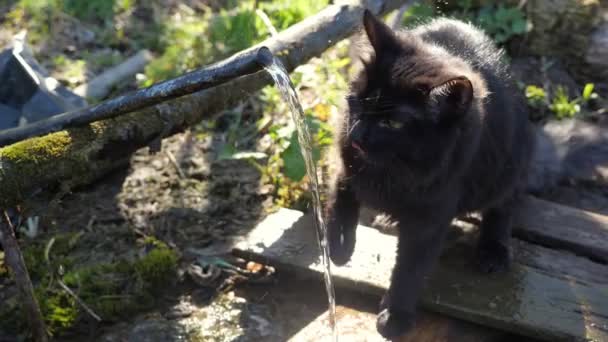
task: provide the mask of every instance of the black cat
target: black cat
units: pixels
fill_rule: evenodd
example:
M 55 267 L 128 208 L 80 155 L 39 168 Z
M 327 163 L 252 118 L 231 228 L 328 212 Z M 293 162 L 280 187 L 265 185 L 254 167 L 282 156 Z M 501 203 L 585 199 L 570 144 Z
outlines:
M 353 253 L 359 208 L 363 205 L 385 212 L 399 221 L 399 244 L 390 286 L 382 301 L 377 323 L 378 332 L 388 339 L 405 333 L 414 323 L 416 301 L 425 277 L 437 260 L 451 220 L 458 215 L 473 211 L 481 211 L 483 220 L 478 248 L 478 264 L 483 272 L 503 271 L 509 267 L 511 258 L 509 245 L 513 204 L 524 190 L 535 139 L 534 128 L 527 118 L 525 102 L 511 80 L 501 52 L 485 34 L 472 26 L 455 20 L 439 19 L 411 30 L 396 33 L 366 10 L 363 19 L 365 30 L 373 51 L 362 70 L 352 83 L 347 110 L 336 128 L 338 167 L 331 184 L 327 215 L 332 261 L 339 265 L 346 263 Z

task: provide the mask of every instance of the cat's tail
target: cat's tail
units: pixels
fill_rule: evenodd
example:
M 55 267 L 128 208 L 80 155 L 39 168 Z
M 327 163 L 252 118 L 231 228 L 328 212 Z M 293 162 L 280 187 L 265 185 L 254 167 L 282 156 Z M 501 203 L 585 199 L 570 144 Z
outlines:
M 604 127 L 579 120 L 572 119 L 550 122 L 536 129 L 536 145 L 531 164 L 528 181 L 528 192 L 539 193 L 550 189 L 562 182 L 571 181 L 608 181 L 608 127 Z

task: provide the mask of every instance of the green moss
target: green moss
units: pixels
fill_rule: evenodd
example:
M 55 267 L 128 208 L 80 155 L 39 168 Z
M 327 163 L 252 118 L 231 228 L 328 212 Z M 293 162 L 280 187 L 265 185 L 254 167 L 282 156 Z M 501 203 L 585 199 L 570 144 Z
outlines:
M 36 162 L 47 159 L 57 158 L 65 154 L 71 146 L 72 138 L 66 131 L 62 131 L 49 135 L 30 139 L 10 145 L 4 148 L 0 149 L 0 158 L 19 164 L 26 163 Z
M 153 248 L 146 256 L 135 262 L 134 267 L 142 282 L 153 291 L 170 281 L 177 262 L 177 255 L 163 243 L 157 240 L 149 239 L 146 241 L 149 246 L 153 246 Z
M 105 320 L 111 321 L 117 318 L 123 317 L 139 309 L 137 298 L 136 294 L 130 292 L 137 287 L 138 280 L 133 277 L 133 266 L 124 260 L 113 263 L 100 264 L 77 269 L 67 273 L 63 278 L 66 285 L 73 289 L 77 290 L 81 299 L 90 306 L 99 315 Z
M 44 246 L 40 244 L 33 244 L 22 248 L 22 254 L 27 268 L 29 273 L 30 277 L 34 281 L 41 279 L 47 274 L 47 267 L 44 260 Z
M 82 235 L 79 233 L 63 233 L 57 235 L 50 239 L 45 241 L 36 241 L 22 247 L 22 252 L 24 260 L 30 276 L 35 284 L 40 283 L 44 283 L 48 284 L 49 280 L 52 276 L 52 272 L 60 267 L 69 268 L 74 264 L 74 259 L 70 253 L 73 250 L 75 239 Z
M 73 325 L 78 316 L 78 308 L 74 299 L 62 290 L 56 287 L 52 273 L 61 266 L 68 268 L 73 264 L 73 258 L 68 254 L 72 250 L 71 243 L 78 234 L 70 233 L 58 235 L 51 240 L 45 241 L 38 241 L 24 245 L 22 249 L 23 257 L 35 290 L 35 294 L 48 329 L 51 334 L 59 332 Z M 8 332 L 22 332 L 27 330 L 27 318 L 17 303 L 0 308 L 0 323 Z M 52 255 L 47 262 L 46 252 L 47 246 L 52 246 Z
M 76 323 L 79 313 L 79 308 L 77 305 L 76 300 L 65 292 L 57 290 L 52 292 L 43 288 L 37 287 L 36 296 L 48 330 L 52 334 L 58 334 L 71 327 Z
M 153 305 L 157 296 L 174 277 L 178 257 L 166 244 L 153 238 L 145 239 L 143 249 L 148 250 L 146 254 L 134 260 L 122 258 L 112 262 L 84 265 L 75 265 L 75 243 L 80 234 L 69 233 L 56 236 L 48 254 L 48 263 L 45 253 L 50 241 L 42 241 L 24 246 L 23 254 L 35 288 L 35 293 L 40 305 L 43 316 L 50 332 L 56 336 L 60 336 L 72 329 L 88 315 L 71 295 L 63 290 L 57 281 L 59 266 L 67 271 L 59 278 L 86 304 L 105 321 L 110 322 L 125 318 Z M 26 331 L 27 327 L 23 322 L 27 322 L 17 300 L 13 305 L 4 305 L 0 309 L 0 325 L 7 331 L 18 333 Z
M 117 152 L 117 146 L 139 147 L 143 145 L 162 130 L 162 122 L 158 117 L 151 119 L 151 110 L 145 110 L 116 118 L 93 123 L 85 127 L 75 128 L 25 140 L 5 147 L 0 148 L 0 207 L 8 207 L 16 204 L 28 197 L 28 193 L 32 190 L 64 183 L 69 186 L 84 184 L 101 174 L 104 170 L 118 163 L 120 159 L 112 154 L 106 158 L 100 158 L 99 151 L 105 150 L 123 157 L 127 157 L 126 152 Z

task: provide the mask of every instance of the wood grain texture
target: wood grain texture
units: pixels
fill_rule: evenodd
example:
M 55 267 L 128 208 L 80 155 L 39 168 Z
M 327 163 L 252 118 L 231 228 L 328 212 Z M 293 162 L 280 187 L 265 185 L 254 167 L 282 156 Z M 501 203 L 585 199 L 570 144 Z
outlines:
M 562 205 L 528 196 L 521 204 L 516 212 L 514 232 L 515 236 L 547 246 L 569 250 L 579 255 L 585 256 L 600 262 L 608 263 L 608 217 L 598 214 Z
M 474 238 L 469 234 L 461 234 L 445 249 L 436 272 L 430 277 L 420 302 L 423 308 L 456 318 L 531 337 L 551 341 L 608 341 L 608 266 L 590 260 L 565 251 L 553 250 L 516 239 L 514 245 L 516 259 L 511 272 L 500 275 L 487 275 L 478 273 L 473 266 Z M 235 254 L 276 265 L 279 269 L 284 268 L 295 269 L 321 276 L 322 268 L 318 258 L 319 252 L 314 229 L 309 217 L 297 211 L 283 209 L 264 220 L 242 240 L 235 244 Z M 332 271 L 336 285 L 380 295 L 387 288 L 394 260 L 397 238 L 360 225 L 357 231 L 357 245 L 351 261 L 343 267 L 334 267 Z
M 608 216 L 579 209 L 544 200 L 531 196 L 526 196 L 515 211 L 513 235 L 517 238 L 551 248 L 563 249 L 601 263 L 608 264 Z M 360 219 L 361 224 L 370 225 L 388 234 L 396 234 L 396 230 L 392 227 L 390 222 L 386 222 L 377 219 L 378 212 L 365 208 L 362 212 Z M 463 221 L 478 225 L 480 221 L 480 215 L 474 215 L 462 217 Z

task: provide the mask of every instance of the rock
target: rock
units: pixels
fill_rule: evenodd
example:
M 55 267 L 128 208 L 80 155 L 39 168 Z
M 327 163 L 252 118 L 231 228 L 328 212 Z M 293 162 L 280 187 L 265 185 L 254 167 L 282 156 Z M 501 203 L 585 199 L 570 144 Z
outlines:
M 600 0 L 528 0 L 525 8 L 527 17 L 533 26 L 527 37 L 525 46 L 528 52 L 537 55 L 561 57 L 572 75 L 576 78 L 582 78 L 590 76 L 596 79 L 596 75 L 586 62 L 586 54 L 591 44 L 592 33 L 601 22 Z
M 6 105 L 0 103 L 0 129 L 7 128 L 16 127 L 19 123 L 19 119 L 21 116 L 20 112 L 19 112 L 13 108 Z
M 212 342 L 235 341 L 247 342 L 262 341 L 274 342 L 285 341 L 283 330 L 274 323 L 270 308 L 265 305 L 249 302 L 244 298 L 231 293 L 221 296 L 208 305 L 198 306 L 194 302 L 187 304 L 189 313 L 186 317 L 174 317 L 167 319 L 155 314 L 140 316 L 132 322 L 127 322 L 116 327 L 110 332 L 97 339 L 98 342 L 154 342 L 177 341 L 207 341 Z
M 30 48 L 25 41 L 25 33 L 20 33 L 14 37 L 12 44 L 0 52 L 0 130 L 16 127 L 21 124 L 38 121 L 58 114 L 86 106 L 86 101 L 63 86 L 56 80 L 48 76 L 48 72 L 36 61 Z
M 178 319 L 190 317 L 196 308 L 196 307 L 187 301 L 182 301 L 171 308 L 164 316 L 169 320 L 174 319 Z
M 561 86 L 565 87 L 571 97 L 575 97 L 580 95 L 581 90 L 576 82 L 566 69 L 563 63 L 556 59 L 543 59 L 536 57 L 521 57 L 515 58 L 511 61 L 511 72 L 514 78 L 525 85 L 534 85 L 549 88 L 549 92 L 553 92 L 557 86 Z
M 588 48 L 586 53 L 585 60 L 593 70 L 593 71 L 598 73 L 599 77 L 604 79 L 608 79 L 608 19 L 606 22 L 594 31 L 591 36 Z
M 100 342 L 120 342 L 124 341 L 129 342 L 153 342 L 172 341 L 187 340 L 189 336 L 188 331 L 178 324 L 173 321 L 169 321 L 158 317 L 150 317 L 152 318 L 138 320 L 131 325 L 125 324 L 120 329 L 116 329 L 110 333 L 102 336 L 97 340 Z
M 541 193 L 548 191 L 560 183 L 594 183 L 604 185 L 608 184 L 608 131 L 603 127 L 577 119 L 550 121 L 537 131 L 537 146 L 529 181 L 529 189 Z

